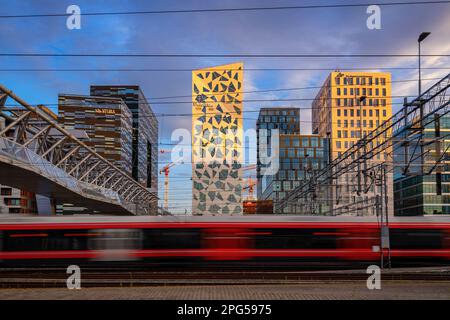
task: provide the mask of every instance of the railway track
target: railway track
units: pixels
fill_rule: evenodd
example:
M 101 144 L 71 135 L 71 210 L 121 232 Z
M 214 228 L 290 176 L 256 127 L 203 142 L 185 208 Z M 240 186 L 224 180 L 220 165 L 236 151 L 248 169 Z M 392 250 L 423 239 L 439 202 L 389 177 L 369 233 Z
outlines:
M 81 277 L 82 287 L 127 287 L 148 286 L 213 285 L 260 284 L 295 284 L 301 282 L 317 281 L 324 282 L 330 281 L 334 282 L 345 281 L 366 281 L 369 275 L 363 270 L 317 271 L 302 271 L 298 272 L 292 271 L 265 271 L 186 271 L 152 271 L 115 269 L 90 269 L 82 271 Z M 66 280 L 68 276 L 65 269 L 60 268 L 44 269 L 23 269 L 0 269 L 0 288 L 66 287 Z M 382 271 L 382 280 L 395 281 L 450 281 L 450 266 L 440 268 L 422 268 L 394 269 Z

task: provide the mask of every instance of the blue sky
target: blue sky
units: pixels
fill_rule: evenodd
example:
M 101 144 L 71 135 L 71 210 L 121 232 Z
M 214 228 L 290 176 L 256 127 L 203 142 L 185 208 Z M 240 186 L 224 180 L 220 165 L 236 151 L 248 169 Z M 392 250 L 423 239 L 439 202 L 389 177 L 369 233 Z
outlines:
M 251 53 L 273 54 L 277 53 L 400 54 L 415 54 L 417 50 L 417 37 L 423 30 L 433 33 L 423 44 L 423 54 L 450 54 L 450 4 L 398 6 L 381 7 L 381 30 L 369 30 L 366 26 L 366 7 L 247 12 L 170 14 L 162 15 L 83 16 L 81 30 L 67 30 L 65 17 L 22 19 L 0 19 L 0 52 L 91 53 L 204 53 L 218 54 Z M 169 99 L 173 104 L 158 104 L 154 98 L 191 94 L 191 72 L 16 72 L 0 71 L 0 81 L 30 103 L 56 104 L 58 93 L 89 94 L 89 84 L 140 84 L 156 114 L 190 114 L 192 105 L 178 102 L 191 100 L 189 98 Z M 238 61 L 244 61 L 244 69 L 259 68 L 335 68 L 416 67 L 417 58 L 291 58 L 287 59 L 261 58 L 232 59 L 218 58 L 52 58 L 4 58 L 0 59 L 0 69 L 11 68 L 180 68 L 189 70 Z M 356 3 L 361 1 L 186 1 L 52 1 L 0 0 L 0 14 L 64 13 L 69 4 L 77 4 L 83 12 L 96 12 L 238 7 L 343 3 Z M 244 91 L 321 86 L 329 71 L 245 71 Z M 191 177 L 190 163 L 174 167 L 171 173 L 170 205 L 177 208 L 176 212 L 190 211 Z M 159 117 L 161 148 L 169 149 L 171 132 L 177 128 L 191 129 L 191 120 L 189 116 Z M 254 128 L 257 115 L 254 111 L 262 107 L 285 105 L 304 108 L 310 107 L 311 102 L 307 100 L 286 103 L 280 102 L 244 103 L 245 129 Z M 318 89 L 246 94 L 244 99 L 314 98 Z M 401 82 L 393 84 L 393 96 L 414 95 L 417 91 L 417 82 Z M 450 67 L 450 58 L 423 58 L 423 67 Z M 417 79 L 417 70 L 392 70 L 393 80 Z M 423 79 L 443 77 L 450 69 L 423 70 Z M 310 129 L 310 111 L 305 109 L 301 114 L 302 131 L 307 134 Z M 160 154 L 160 167 L 171 160 L 168 154 Z M 423 81 L 423 87 L 427 88 L 433 81 Z

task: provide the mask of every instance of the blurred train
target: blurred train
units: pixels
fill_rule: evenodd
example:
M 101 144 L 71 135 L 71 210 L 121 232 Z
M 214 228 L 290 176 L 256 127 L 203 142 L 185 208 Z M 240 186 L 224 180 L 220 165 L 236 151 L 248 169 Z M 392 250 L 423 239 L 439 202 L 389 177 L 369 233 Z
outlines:
M 172 216 L 156 217 L 144 216 L 132 217 L 81 216 L 23 217 L 6 215 L 0 218 L 0 264 L 16 265 L 59 263 L 90 263 L 95 264 L 120 262 L 135 263 L 147 262 L 184 264 L 191 263 L 225 265 L 228 261 L 241 265 L 301 265 L 306 263 L 327 264 L 340 262 L 353 263 L 379 263 L 382 254 L 385 260 L 389 255 L 392 263 L 428 261 L 450 264 L 450 216 L 408 217 L 391 217 L 389 223 L 389 248 L 381 249 L 380 224 L 375 217 L 327 217 L 271 216 L 195 217 L 176 217 Z

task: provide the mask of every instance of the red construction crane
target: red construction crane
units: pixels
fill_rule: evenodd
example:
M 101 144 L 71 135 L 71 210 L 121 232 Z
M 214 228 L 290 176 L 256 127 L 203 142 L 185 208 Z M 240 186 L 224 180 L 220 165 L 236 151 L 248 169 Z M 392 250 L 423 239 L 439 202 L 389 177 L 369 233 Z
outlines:
M 164 185 L 165 188 L 164 193 L 164 209 L 168 211 L 168 201 L 169 181 L 169 176 L 170 168 L 176 165 L 184 163 L 181 158 L 179 160 L 172 162 L 164 166 L 159 172 L 161 175 L 164 171 L 165 178 Z
M 245 178 L 247 179 L 247 185 L 243 187 L 243 190 L 248 189 L 248 195 L 246 200 L 253 200 L 255 199 L 254 194 L 254 187 L 257 183 L 257 181 L 252 179 L 251 175 L 250 177 Z M 256 164 L 251 164 L 253 165 L 249 165 L 242 167 L 242 169 L 245 173 L 245 171 L 255 170 L 256 168 Z

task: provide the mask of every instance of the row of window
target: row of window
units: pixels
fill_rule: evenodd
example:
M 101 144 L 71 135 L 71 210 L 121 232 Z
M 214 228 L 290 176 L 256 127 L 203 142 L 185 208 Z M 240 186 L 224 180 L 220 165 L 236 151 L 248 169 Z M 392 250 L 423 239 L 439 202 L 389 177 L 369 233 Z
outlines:
M 352 117 L 357 116 L 355 117 L 360 117 L 361 113 L 359 109 L 353 110 L 355 109 L 338 109 L 337 108 L 336 113 L 339 118 L 342 114 L 345 117 L 349 116 Z M 371 109 L 365 110 L 367 109 L 362 109 L 362 116 L 364 117 L 368 116 L 371 117 L 375 116 L 376 117 L 380 117 L 380 110 L 378 109 L 373 110 Z M 387 116 L 387 111 L 385 108 L 381 113 L 382 116 L 385 117 Z M 338 125 L 340 123 L 339 119 L 338 121 Z
M 299 125 L 295 123 L 259 123 L 257 126 L 258 129 L 267 129 L 269 130 L 267 134 L 270 135 L 270 130 L 275 129 L 287 130 L 285 132 L 285 133 L 299 131 Z
M 347 121 L 349 120 L 344 120 L 342 123 L 341 120 L 338 120 L 337 123 L 337 127 L 341 128 L 341 124 L 343 128 L 345 128 L 349 127 L 350 128 L 355 128 L 355 124 L 356 124 L 356 128 L 360 128 L 361 127 L 361 123 L 360 120 L 355 121 L 353 120 Z M 373 128 L 378 127 L 380 126 L 380 122 L 379 120 L 373 121 L 375 120 L 363 120 L 363 124 L 362 122 L 364 128 L 366 127 Z
M 318 147 L 323 145 L 323 142 L 321 138 L 317 137 L 306 137 L 308 136 L 302 137 L 293 137 L 289 136 L 287 137 L 283 137 L 282 140 L 283 143 L 282 146 L 287 147 L 291 146 L 294 147 L 300 147 L 300 142 L 302 147 Z
M 348 76 L 342 77 L 342 81 L 340 76 L 336 76 L 338 77 L 335 77 L 335 84 L 337 85 L 341 85 L 341 83 L 344 85 L 373 85 L 371 84 L 380 85 L 385 85 L 386 83 L 386 78 L 382 77 L 376 77 L 368 76 L 364 77 L 364 76 L 360 77 L 356 76 Z
M 351 106 L 349 107 L 356 106 L 386 106 L 386 99 L 377 99 L 379 98 L 373 99 L 366 99 L 361 102 L 357 99 L 355 103 L 353 98 L 337 98 L 336 101 L 336 106 Z
M 337 94 L 338 96 L 343 95 L 359 96 L 360 94 L 363 96 L 371 96 L 374 92 L 376 97 L 380 95 L 380 89 L 376 88 L 372 90 L 372 88 L 344 88 L 337 88 Z M 381 90 L 381 94 L 382 96 L 386 96 L 386 88 L 382 88 Z
M 306 157 L 313 158 L 322 158 L 324 154 L 324 150 L 321 148 L 280 148 L 279 150 L 279 154 L 281 158 L 308 158 Z
M 260 115 L 264 116 L 269 115 L 275 115 L 292 116 L 296 115 L 296 112 L 298 115 L 298 110 L 261 110 L 260 113 Z
M 266 116 L 260 117 L 259 122 L 263 122 L 268 123 L 272 122 L 275 123 L 281 123 L 294 122 L 298 121 L 298 117 L 292 116 L 275 116 L 271 115 L 273 116 Z

